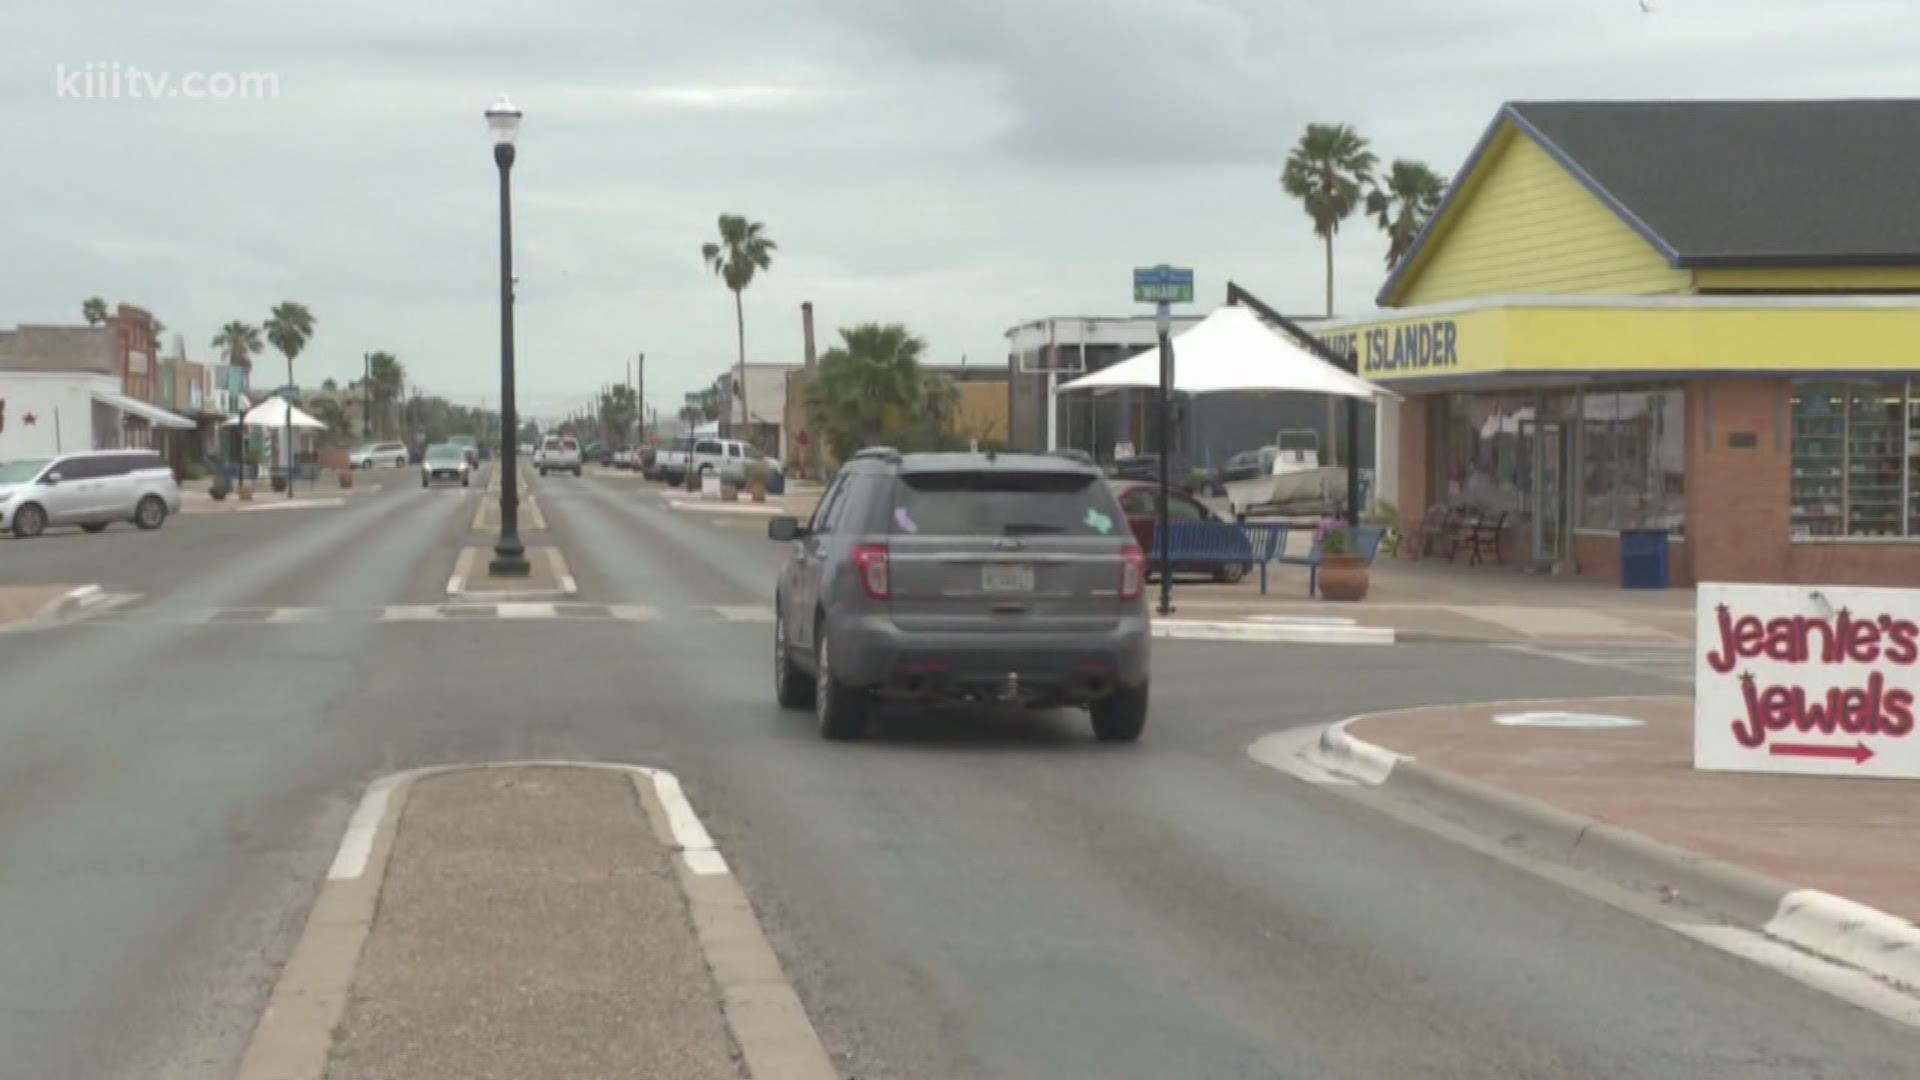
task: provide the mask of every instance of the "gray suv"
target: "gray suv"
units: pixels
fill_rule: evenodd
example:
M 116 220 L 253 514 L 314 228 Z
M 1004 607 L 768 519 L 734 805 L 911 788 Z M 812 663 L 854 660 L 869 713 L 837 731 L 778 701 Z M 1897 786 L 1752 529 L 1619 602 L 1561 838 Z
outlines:
M 77 525 L 89 532 L 99 532 L 115 521 L 131 521 L 141 529 L 156 529 L 181 506 L 181 491 L 177 478 L 157 453 L 151 451 L 125 450 L 75 453 L 52 458 L 15 460 L 0 466 L 0 529 L 23 538 L 38 536 L 47 526 Z
M 777 584 L 774 639 L 776 696 L 784 708 L 815 707 L 821 733 L 832 740 L 860 737 L 875 701 L 998 701 L 1089 708 L 1096 737 L 1106 741 L 1135 741 L 1147 721 L 1150 629 L 1144 600 L 1145 558 L 1100 471 L 1089 465 L 1055 456 L 978 453 L 904 455 L 882 447 L 860 451 L 839 472 L 806 525 L 791 516 L 770 520 L 768 536 L 792 547 Z

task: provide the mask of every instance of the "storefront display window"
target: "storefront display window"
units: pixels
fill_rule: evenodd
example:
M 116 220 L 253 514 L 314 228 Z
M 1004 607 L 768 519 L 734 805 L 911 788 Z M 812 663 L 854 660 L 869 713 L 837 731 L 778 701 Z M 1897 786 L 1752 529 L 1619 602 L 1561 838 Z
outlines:
M 1916 427 L 1920 418 L 1905 381 L 1822 381 L 1795 383 L 1792 396 L 1792 536 L 1797 539 L 1851 537 L 1895 537 L 1920 535 L 1920 507 L 1910 495 L 1911 466 L 1916 458 Z
M 1507 512 L 1517 517 L 1524 515 L 1529 470 L 1531 427 L 1534 417 L 1534 395 L 1527 393 L 1446 394 L 1433 460 L 1438 471 L 1436 490 L 1443 491 L 1447 506 L 1470 506 L 1489 513 Z
M 1683 532 L 1685 519 L 1685 401 L 1683 391 L 1675 386 L 1585 392 L 1581 400 L 1580 488 L 1579 527 L 1596 530 L 1661 529 Z

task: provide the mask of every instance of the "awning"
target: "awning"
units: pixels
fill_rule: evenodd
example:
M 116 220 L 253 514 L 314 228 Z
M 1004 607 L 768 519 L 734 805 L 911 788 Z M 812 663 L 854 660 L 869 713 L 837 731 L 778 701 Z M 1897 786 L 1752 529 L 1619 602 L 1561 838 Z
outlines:
M 1172 390 L 1179 393 L 1288 392 L 1371 399 L 1389 392 L 1339 369 L 1266 325 L 1252 310 L 1238 305 L 1218 308 L 1198 324 L 1172 337 L 1174 366 Z M 1158 387 L 1160 360 L 1157 347 L 1056 388 L 1060 393 Z
M 198 426 L 195 422 L 152 404 L 113 391 L 93 390 L 92 394 L 93 400 L 122 412 L 138 416 L 157 426 L 176 429 L 192 429 Z

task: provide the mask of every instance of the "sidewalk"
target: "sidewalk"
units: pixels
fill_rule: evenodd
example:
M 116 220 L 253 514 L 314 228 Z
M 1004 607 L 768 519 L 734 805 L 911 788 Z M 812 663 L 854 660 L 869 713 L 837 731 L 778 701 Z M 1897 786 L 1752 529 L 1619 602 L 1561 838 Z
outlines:
M 406 799 L 375 916 L 332 1047 L 328 1076 L 336 1080 L 614 1077 L 736 1078 L 740 1076 L 721 1003 L 677 883 L 671 853 L 650 828 L 632 780 L 619 772 L 531 767 L 460 772 L 420 780 Z
M 1308 598 L 1308 568 L 1276 563 L 1268 567 L 1268 594 L 1261 596 L 1257 571 L 1231 585 L 1176 579 L 1174 590 L 1175 618 L 1204 620 L 1253 619 L 1263 615 L 1351 620 L 1358 626 L 1392 629 L 1397 641 L 1452 640 L 1522 644 L 1595 643 L 1681 646 L 1692 643 L 1694 614 L 1693 590 L 1628 591 L 1595 579 L 1528 575 L 1502 567 L 1480 567 L 1382 557 L 1373 565 L 1368 598 L 1351 604 Z

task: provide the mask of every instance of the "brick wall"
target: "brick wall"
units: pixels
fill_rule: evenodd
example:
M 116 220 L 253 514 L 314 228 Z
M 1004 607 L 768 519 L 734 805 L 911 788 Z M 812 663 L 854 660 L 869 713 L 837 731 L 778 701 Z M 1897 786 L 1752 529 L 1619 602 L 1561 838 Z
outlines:
M 1687 476 L 1688 534 L 1694 545 L 1693 570 L 1700 580 L 1740 582 L 1787 581 L 1789 577 L 1791 463 L 1784 379 L 1732 379 L 1696 381 L 1688 387 L 1688 437 Z

